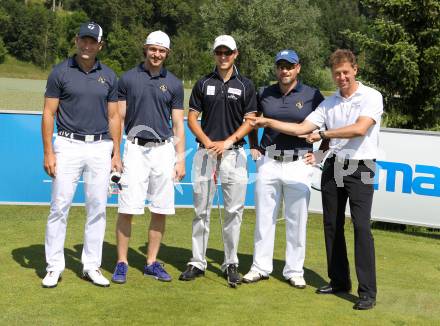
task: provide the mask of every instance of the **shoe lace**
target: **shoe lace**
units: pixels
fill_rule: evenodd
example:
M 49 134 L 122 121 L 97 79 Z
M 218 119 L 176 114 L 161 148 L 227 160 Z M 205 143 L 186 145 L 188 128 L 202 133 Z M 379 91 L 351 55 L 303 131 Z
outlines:
M 238 272 L 237 266 L 233 264 L 229 265 L 228 266 L 227 271 L 228 269 L 228 274 L 237 274 Z
M 116 274 L 119 275 L 124 275 L 125 273 L 125 265 L 122 263 L 118 263 L 116 267 Z
M 157 262 L 153 264 L 152 269 L 153 267 L 153 272 L 156 273 L 156 272 L 161 274 L 166 273 L 163 267 L 164 265 L 163 263 L 159 263 Z

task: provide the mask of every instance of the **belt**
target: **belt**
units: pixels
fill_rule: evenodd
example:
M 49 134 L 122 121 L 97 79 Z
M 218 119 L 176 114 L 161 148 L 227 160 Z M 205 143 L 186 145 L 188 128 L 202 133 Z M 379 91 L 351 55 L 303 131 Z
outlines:
M 136 137 L 132 138 L 134 139 L 129 139 L 132 143 L 138 145 L 138 146 L 151 147 L 159 146 L 172 142 L 172 138 L 166 139 L 165 140 L 159 139 L 147 139 Z
M 302 158 L 302 156 L 299 156 L 295 154 L 288 154 L 274 155 L 270 154 L 272 153 L 266 152 L 266 156 L 276 161 L 283 162 L 291 162 L 296 161 Z
M 242 148 L 243 148 L 243 144 L 235 144 L 233 145 L 229 148 L 225 150 L 236 150 Z M 199 148 L 204 148 L 205 150 L 205 146 L 201 143 L 199 143 Z
M 87 135 L 78 134 L 62 130 L 57 131 L 58 136 L 86 142 L 92 142 L 99 141 L 103 139 L 106 139 L 107 134 Z

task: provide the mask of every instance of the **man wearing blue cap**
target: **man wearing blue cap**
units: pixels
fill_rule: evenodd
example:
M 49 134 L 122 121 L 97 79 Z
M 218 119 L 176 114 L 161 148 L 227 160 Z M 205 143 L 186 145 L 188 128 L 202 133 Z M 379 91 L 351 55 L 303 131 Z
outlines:
M 56 286 L 65 267 L 63 251 L 69 209 L 79 180 L 83 176 L 87 216 L 84 235 L 84 244 L 81 258 L 84 276 L 98 286 L 109 286 L 109 282 L 102 274 L 99 268 L 101 264 L 103 242 L 106 224 L 106 214 L 107 192 L 111 170 L 119 171 L 122 169 L 119 152 L 120 124 L 117 103 L 117 79 L 115 73 L 95 58 L 102 47 L 102 29 L 98 24 L 92 22 L 82 24 L 75 40 L 77 52 L 74 56 L 55 66 L 49 77 L 47 82 L 42 120 L 42 134 L 44 149 L 44 170 L 53 178 L 51 206 L 46 229 L 45 249 L 47 265 L 47 274 L 42 282 L 42 286 L 49 288 Z M 55 115 L 58 135 L 52 145 Z
M 282 274 L 295 288 L 305 288 L 306 283 L 303 277 L 303 268 L 305 256 L 307 214 L 310 194 L 313 157 L 311 145 L 301 138 L 282 133 L 270 128 L 265 128 L 259 147 L 257 143 L 257 135 L 256 130 L 250 134 L 251 150 L 253 158 L 257 165 L 257 178 L 255 188 L 256 220 L 253 263 L 249 272 L 242 278 L 247 284 L 268 278 L 273 269 L 272 265 L 274 245 L 275 230 L 279 207 L 284 198 L 284 213 L 286 221 L 286 263 Z M 282 121 L 295 122 L 302 122 L 319 104 L 324 98 L 319 91 L 300 82 L 297 77 L 300 72 L 301 67 L 297 53 L 292 50 L 283 50 L 276 55 L 275 62 L 276 77 L 279 83 L 261 88 L 258 94 L 258 113 L 270 118 Z

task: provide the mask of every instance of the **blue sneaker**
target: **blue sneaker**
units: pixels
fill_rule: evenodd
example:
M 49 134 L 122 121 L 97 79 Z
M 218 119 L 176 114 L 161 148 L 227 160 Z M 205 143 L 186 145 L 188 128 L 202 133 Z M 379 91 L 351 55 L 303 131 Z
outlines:
M 145 265 L 144 268 L 144 274 L 145 276 L 153 278 L 157 280 L 166 282 L 170 282 L 172 278 L 171 277 L 163 268 L 163 264 L 156 261 L 149 265 Z
M 112 281 L 115 283 L 121 284 L 126 283 L 127 273 L 128 269 L 128 265 L 127 264 L 123 262 L 118 262 L 115 268 L 115 270 L 112 276 Z

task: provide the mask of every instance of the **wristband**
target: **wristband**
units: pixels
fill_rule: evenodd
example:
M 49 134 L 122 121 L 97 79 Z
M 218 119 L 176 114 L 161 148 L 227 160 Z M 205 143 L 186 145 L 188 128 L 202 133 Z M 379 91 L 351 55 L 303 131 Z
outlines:
M 329 139 L 325 134 L 325 132 L 321 130 L 322 131 L 319 131 L 320 138 L 323 140 L 328 139 Z

